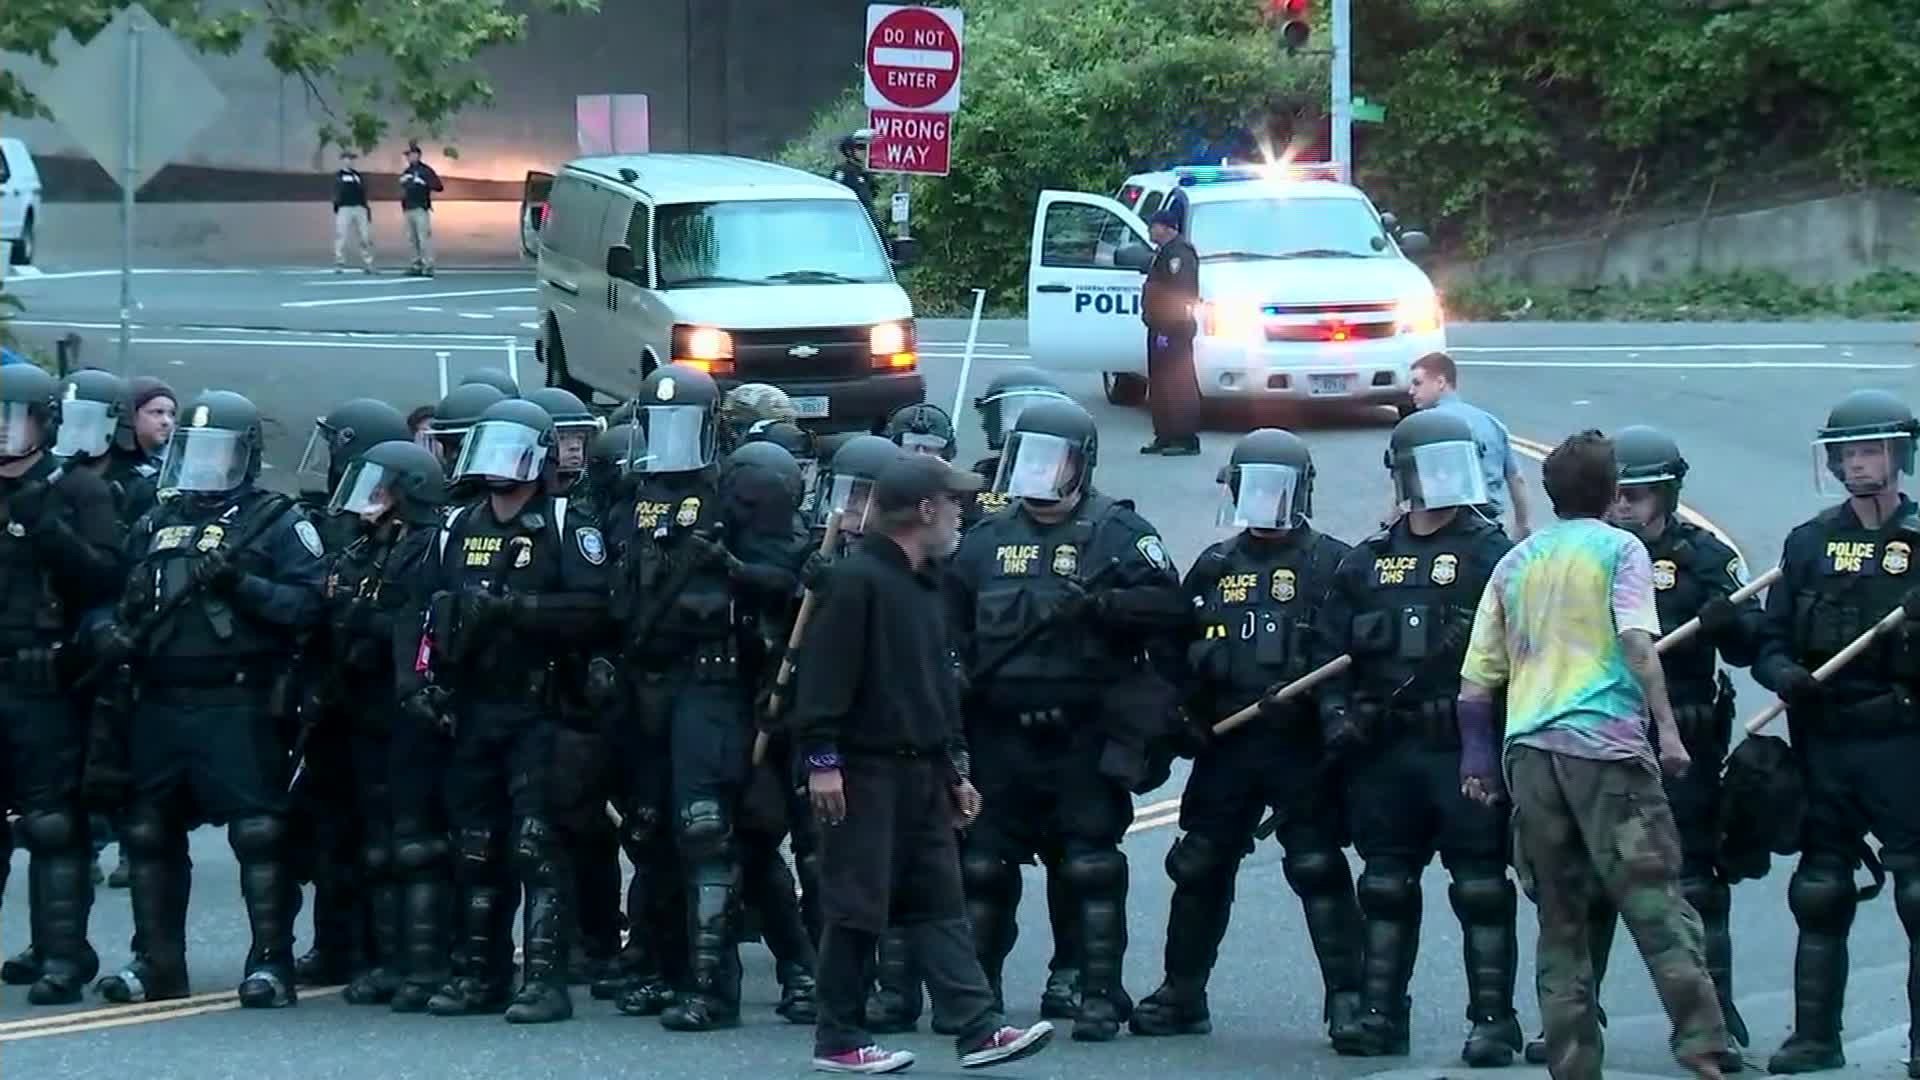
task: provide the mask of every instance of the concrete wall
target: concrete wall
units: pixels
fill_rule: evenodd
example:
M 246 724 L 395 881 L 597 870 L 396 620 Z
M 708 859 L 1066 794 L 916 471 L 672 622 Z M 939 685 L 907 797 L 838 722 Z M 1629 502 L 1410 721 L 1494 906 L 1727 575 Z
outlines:
M 318 266 L 332 262 L 332 218 L 326 202 L 141 204 L 136 211 L 134 265 L 142 267 Z M 435 204 L 434 231 L 436 261 L 444 268 L 513 266 L 521 264 L 517 201 L 448 201 Z M 123 236 L 116 206 L 102 203 L 48 203 L 38 232 L 40 267 L 48 272 L 119 266 Z M 386 267 L 404 266 L 410 257 L 398 209 L 389 204 L 373 210 L 373 229 L 377 260 Z
M 462 157 L 450 163 L 421 132 L 430 162 L 448 176 L 517 181 L 530 168 L 546 168 L 575 155 L 574 96 L 589 93 L 632 92 L 650 94 L 653 149 L 766 154 L 804 129 L 815 110 L 852 85 L 861 56 L 866 0 L 604 0 L 600 15 L 580 17 L 534 14 L 523 42 L 482 57 L 482 65 L 497 94 L 494 106 L 460 116 L 450 133 Z M 202 65 L 226 96 L 226 107 L 176 160 L 183 164 L 226 169 L 296 171 L 331 169 L 332 160 L 316 155 L 316 132 L 321 113 L 299 81 L 281 77 L 255 48 L 230 57 L 202 57 Z M 38 157 L 87 157 L 56 121 L 4 119 L 0 128 L 24 137 Z M 400 168 L 400 150 L 413 132 L 397 126 L 386 143 L 362 162 L 367 172 Z M 0 52 L 0 63 L 18 71 L 31 87 L 38 65 Z M 167 189 L 164 174 L 151 186 Z
M 1611 236 L 1545 244 L 1503 252 L 1474 264 L 1454 268 L 1444 276 L 1511 279 L 1528 283 L 1581 286 L 1616 282 L 1635 283 L 1696 273 L 1724 273 L 1743 270 L 1774 270 L 1806 284 L 1845 284 L 1886 266 L 1920 271 L 1920 196 L 1906 192 L 1870 191 L 1661 224 L 1636 225 L 1630 222 Z

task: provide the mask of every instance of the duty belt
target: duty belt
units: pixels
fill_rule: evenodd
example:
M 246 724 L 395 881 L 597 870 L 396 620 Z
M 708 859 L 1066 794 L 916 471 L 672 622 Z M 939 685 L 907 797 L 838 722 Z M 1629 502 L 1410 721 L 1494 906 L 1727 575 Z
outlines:
M 149 661 L 139 668 L 137 681 L 144 687 L 158 689 L 212 688 L 234 686 L 256 687 L 263 691 L 271 687 L 275 674 L 273 661 L 265 658 L 238 661 L 225 657 L 205 657 L 201 658 L 171 658 Z
M 1069 710 L 1061 706 L 1050 709 L 1027 711 L 1014 714 L 1015 723 L 1024 730 L 1037 731 L 1047 731 L 1056 730 L 1066 727 L 1070 718 Z

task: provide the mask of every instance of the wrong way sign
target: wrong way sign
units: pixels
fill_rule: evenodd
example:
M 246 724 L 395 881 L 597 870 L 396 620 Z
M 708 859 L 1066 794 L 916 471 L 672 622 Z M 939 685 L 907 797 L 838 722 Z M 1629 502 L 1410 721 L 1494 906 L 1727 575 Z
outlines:
M 958 9 L 882 4 L 868 6 L 865 58 L 865 102 L 870 109 L 951 114 L 959 109 L 963 50 L 963 13 Z
M 868 166 L 871 171 L 936 176 L 949 175 L 951 159 L 952 114 L 877 110 L 870 111 L 871 137 L 868 154 Z

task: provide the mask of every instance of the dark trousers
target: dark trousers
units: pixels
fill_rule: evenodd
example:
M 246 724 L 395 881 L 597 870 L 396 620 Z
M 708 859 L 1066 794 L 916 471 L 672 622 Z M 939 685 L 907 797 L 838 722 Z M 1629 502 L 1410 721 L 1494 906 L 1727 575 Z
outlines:
M 28 889 L 30 938 L 48 972 L 58 972 L 76 985 L 98 965 L 86 937 L 93 891 L 89 875 L 91 856 L 87 818 L 81 807 L 79 791 L 85 735 L 82 716 L 65 698 L 28 685 L 0 684 L 0 818 L 10 809 L 20 813 L 17 842 L 31 852 Z M 0 889 L 7 876 L 0 871 Z M 0 857 L 10 854 L 10 844 Z
M 1166 445 L 1184 445 L 1196 439 L 1201 403 L 1197 388 L 1192 334 L 1165 334 L 1149 329 L 1147 351 L 1150 407 L 1156 440 Z
M 825 924 L 816 978 L 819 1016 L 815 1040 L 816 1055 L 827 1056 L 859 1048 L 873 1042 L 862 1026 L 879 935 L 890 925 L 907 928 L 916 961 L 932 998 L 936 1024 L 958 1028 L 961 1046 L 977 1041 L 1004 1023 L 976 954 L 965 917 L 952 806 L 945 765 L 933 759 L 851 754 L 842 769 L 848 814 L 840 826 L 821 826 L 821 875 Z

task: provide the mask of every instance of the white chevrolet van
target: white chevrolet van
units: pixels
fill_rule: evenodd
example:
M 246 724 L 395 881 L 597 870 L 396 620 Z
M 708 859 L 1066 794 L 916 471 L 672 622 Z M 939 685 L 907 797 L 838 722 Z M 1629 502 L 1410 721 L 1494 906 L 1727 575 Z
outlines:
M 538 228 L 537 280 L 542 314 L 538 350 L 550 384 L 625 401 L 654 366 L 675 361 L 708 370 L 724 390 L 744 382 L 768 382 L 787 390 L 803 422 L 821 431 L 877 430 L 895 408 L 924 400 L 913 311 L 893 269 L 913 258 L 912 241 L 884 242 L 871 216 L 850 190 L 830 180 L 772 163 L 727 156 L 648 154 L 579 158 L 555 173 Z
M 43 190 L 36 165 L 24 142 L 17 138 L 0 138 L 0 239 L 9 245 L 9 259 L 15 265 L 28 265 L 34 261 Z

